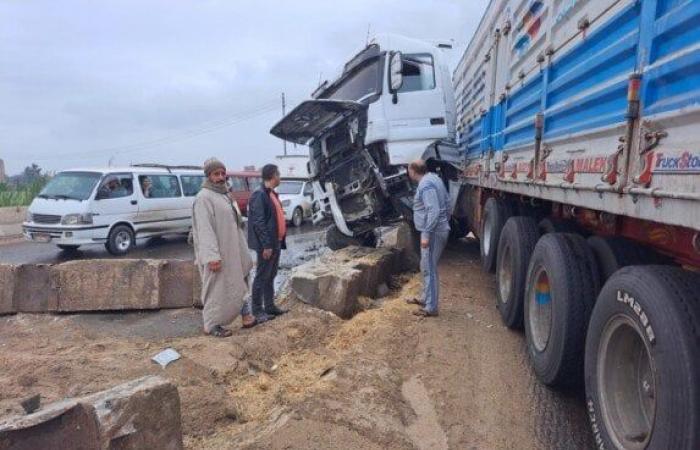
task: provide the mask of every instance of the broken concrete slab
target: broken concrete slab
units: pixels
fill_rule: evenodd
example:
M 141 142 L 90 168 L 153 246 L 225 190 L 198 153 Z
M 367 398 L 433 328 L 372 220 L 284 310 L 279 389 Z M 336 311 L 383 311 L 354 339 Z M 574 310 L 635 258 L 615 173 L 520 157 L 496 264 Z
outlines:
M 167 260 L 161 268 L 160 277 L 160 299 L 159 304 L 161 308 L 184 308 L 193 306 L 193 297 L 194 293 L 193 289 L 195 273 L 194 263 L 192 261 L 180 260 Z
M 16 272 L 16 286 L 14 295 L 16 312 L 35 313 L 47 312 L 51 303 L 55 304 L 55 300 L 51 302 L 51 296 L 56 294 L 56 290 L 52 288 L 50 273 L 52 266 L 48 264 L 24 264 L 19 266 Z
M 124 450 L 153 449 L 182 450 L 183 446 L 179 393 L 174 385 L 160 377 L 150 376 L 135 380 L 105 391 L 76 399 L 70 399 L 51 404 L 31 415 L 14 417 L 0 423 L 0 450 L 23 450 L 46 448 L 63 450 L 84 449 Z
M 51 284 L 58 287 L 55 299 L 55 304 L 49 305 L 49 309 L 62 312 L 113 310 L 139 310 L 160 308 L 160 272 L 165 262 L 160 260 L 96 260 L 72 261 L 51 267 Z
M 0 266 L 0 315 L 5 314 L 11 314 L 16 312 L 16 307 L 14 301 L 15 292 L 17 284 L 16 281 L 16 273 L 19 266 L 13 265 L 8 265 L 4 264 Z
M 399 251 L 383 248 L 348 247 L 339 251 L 328 253 L 317 260 L 297 267 L 290 277 L 290 285 L 293 293 L 302 301 L 311 305 L 334 313 L 342 318 L 350 318 L 361 308 L 357 298 L 363 296 L 375 298 L 379 296 L 380 286 L 388 282 L 391 276 L 398 272 L 400 265 L 398 261 Z
M 201 292 L 202 286 L 201 277 L 199 271 L 195 265 L 193 273 L 192 293 L 193 299 L 193 306 L 200 308 L 204 307 L 203 306 L 201 296 Z

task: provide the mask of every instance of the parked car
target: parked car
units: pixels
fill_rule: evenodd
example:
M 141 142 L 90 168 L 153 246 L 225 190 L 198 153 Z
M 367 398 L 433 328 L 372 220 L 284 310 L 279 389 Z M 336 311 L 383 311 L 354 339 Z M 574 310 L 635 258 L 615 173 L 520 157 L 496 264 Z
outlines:
M 285 215 L 285 219 L 290 222 L 296 227 L 301 226 L 305 219 L 310 218 L 312 214 L 313 196 L 313 185 L 310 180 L 302 179 L 282 179 L 280 184 L 276 189 L 280 199 Z
M 256 171 L 227 171 L 229 189 L 241 212 L 245 216 L 247 216 L 247 208 L 248 202 L 253 191 L 262 183 L 262 179 L 260 173 Z
M 124 255 L 132 249 L 138 239 L 155 237 L 170 234 L 188 234 L 192 224 L 192 205 L 204 179 L 201 169 L 161 166 L 134 166 L 122 168 L 93 168 L 69 170 L 58 173 L 31 203 L 23 227 L 24 238 L 34 242 L 51 243 L 64 250 L 74 250 L 83 245 L 94 244 L 103 244 L 112 255 Z

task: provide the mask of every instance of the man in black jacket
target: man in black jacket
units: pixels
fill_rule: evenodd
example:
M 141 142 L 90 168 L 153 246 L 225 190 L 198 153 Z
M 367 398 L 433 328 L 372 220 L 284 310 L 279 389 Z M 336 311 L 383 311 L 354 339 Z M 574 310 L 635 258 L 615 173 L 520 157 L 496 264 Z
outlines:
M 252 309 L 255 316 L 267 315 L 273 317 L 288 312 L 277 307 L 274 303 L 274 281 L 278 269 L 281 250 L 286 248 L 286 223 L 281 203 L 274 189 L 280 184 L 280 174 L 277 166 L 270 164 L 262 167 L 262 175 L 263 183 L 251 196 L 248 206 L 248 242 L 249 248 L 257 252 L 257 266 L 252 291 Z

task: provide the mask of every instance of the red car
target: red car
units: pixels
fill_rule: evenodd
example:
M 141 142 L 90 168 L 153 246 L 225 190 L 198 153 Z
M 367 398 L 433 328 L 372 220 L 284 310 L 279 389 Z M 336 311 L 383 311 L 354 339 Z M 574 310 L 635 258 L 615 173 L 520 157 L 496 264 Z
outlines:
M 259 172 L 255 171 L 229 171 L 227 173 L 229 189 L 237 203 L 243 215 L 247 217 L 247 208 L 248 202 L 253 191 L 263 182 Z

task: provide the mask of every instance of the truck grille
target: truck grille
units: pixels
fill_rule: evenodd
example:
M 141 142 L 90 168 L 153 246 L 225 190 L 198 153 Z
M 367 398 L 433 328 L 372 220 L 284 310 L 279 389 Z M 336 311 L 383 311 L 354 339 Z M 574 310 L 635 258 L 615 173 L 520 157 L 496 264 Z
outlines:
M 34 223 L 49 224 L 58 224 L 61 220 L 61 216 L 57 215 L 34 214 L 32 214 L 32 220 Z

